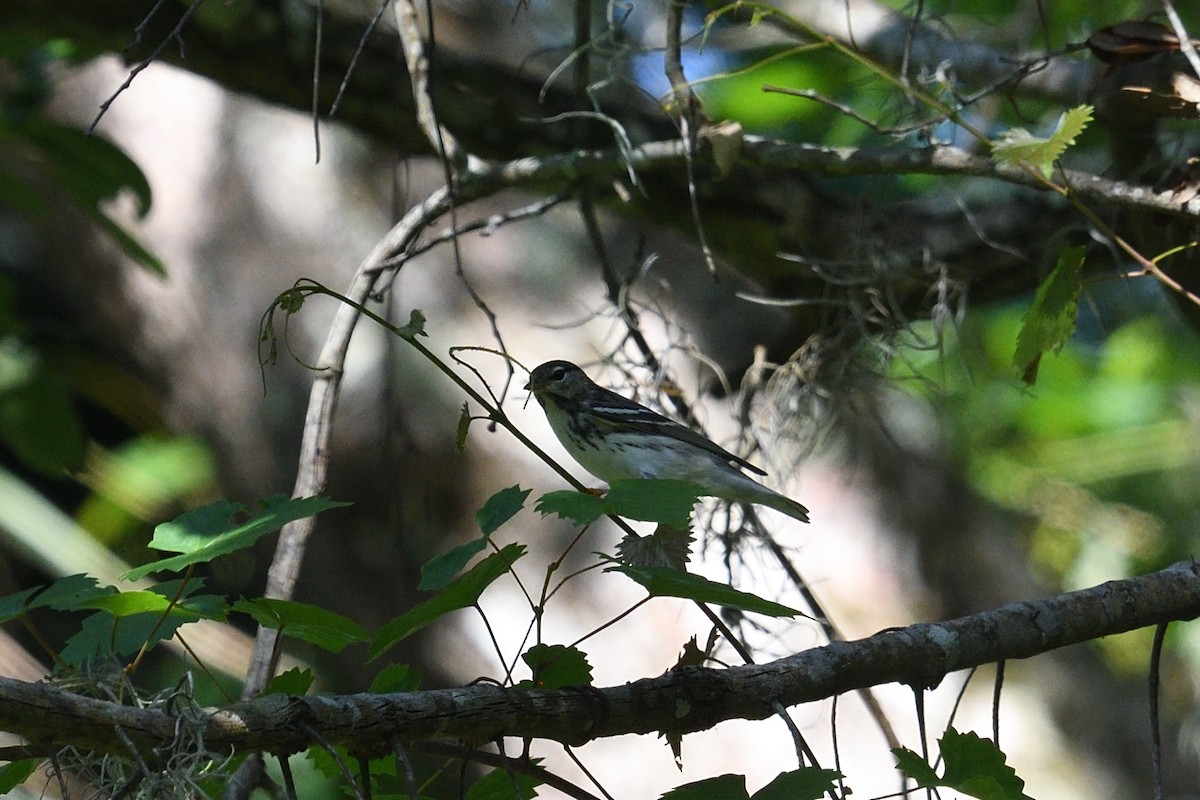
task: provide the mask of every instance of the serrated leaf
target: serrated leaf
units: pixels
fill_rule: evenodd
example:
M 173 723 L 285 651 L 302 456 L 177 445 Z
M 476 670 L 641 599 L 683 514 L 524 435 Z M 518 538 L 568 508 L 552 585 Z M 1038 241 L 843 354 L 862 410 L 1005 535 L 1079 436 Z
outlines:
M 970 731 L 961 733 L 950 727 L 939 742 L 942 757 L 945 763 L 944 785 L 983 800 L 1031 800 L 1023 793 L 1024 781 L 1016 775 L 1015 770 L 1006 764 L 1006 756 L 992 741 Z
M 120 617 L 115 617 L 107 612 L 98 612 L 84 618 L 79 632 L 69 638 L 59 655 L 65 663 L 80 666 L 90 661 L 114 657 L 125 657 L 137 652 L 144 646 L 148 648 L 173 637 L 176 630 L 194 618 L 180 614 L 143 613 Z
M 750 800 L 746 787 L 745 775 L 727 774 L 682 785 L 661 795 L 660 800 Z
M 486 588 L 498 578 L 506 573 L 515 562 L 526 553 L 525 545 L 513 543 L 492 554 L 452 581 L 434 597 L 419 604 L 400 616 L 387 623 L 377 632 L 370 649 L 369 660 L 375 659 L 408 636 L 446 614 L 475 605 Z
M 531 685 L 543 689 L 557 689 L 566 686 L 592 685 L 592 672 L 585 653 L 574 647 L 559 645 L 536 644 L 528 649 L 520 658 L 530 667 L 533 677 Z
M 618 544 L 616 550 L 618 559 L 621 563 L 633 566 L 658 566 L 685 569 L 690 559 L 690 547 L 695 537 L 689 530 L 679 530 L 660 524 L 652 535 L 642 536 L 632 533 L 626 533 Z
M 688 528 L 692 511 L 699 498 L 709 494 L 703 487 L 688 481 L 656 479 L 613 480 L 604 499 L 606 513 L 632 519 L 654 522 L 682 530 Z
M 1024 782 L 1005 762 L 1005 755 L 994 743 L 971 732 L 961 733 L 950 727 L 939 741 L 941 757 L 945 764 L 944 776 L 938 777 L 932 767 L 920 756 L 903 748 L 894 749 L 899 768 L 922 788 L 947 787 L 980 800 L 1033 800 L 1023 793 Z
M 276 694 L 281 694 L 299 696 L 305 695 L 311 687 L 315 679 L 314 673 L 309 669 L 294 667 L 272 678 L 263 691 L 263 695 Z
M 1034 385 L 1041 356 L 1048 351 L 1058 352 L 1075 331 L 1085 249 L 1081 247 L 1066 247 L 1061 252 L 1056 266 L 1039 287 L 1029 310 L 1025 316 L 1017 340 L 1013 362 L 1026 385 Z
M 421 676 L 418 670 L 408 665 L 400 664 L 391 664 L 380 671 L 373 681 L 370 687 L 370 692 L 378 694 L 395 693 L 402 693 L 415 691 L 420 687 Z
M 465 800 L 530 800 L 538 795 L 536 789 L 542 782 L 533 775 L 502 769 L 495 769 L 470 786 L 465 795 Z M 535 763 L 541 759 L 534 759 Z
M 605 570 L 623 573 L 646 588 L 651 596 L 682 598 L 775 617 L 791 617 L 801 614 L 797 610 L 694 574 L 666 567 L 637 567 L 626 565 L 616 565 Z
M 396 333 L 403 338 L 412 340 L 419 336 L 428 336 L 425 330 L 426 316 L 419 310 L 415 309 L 410 312 L 410 320 L 406 325 L 398 327 Z
M 678 529 L 688 529 L 692 510 L 698 498 L 706 495 L 707 491 L 697 484 L 685 481 L 658 479 L 633 479 L 613 481 L 608 492 L 601 498 L 589 493 L 566 490 L 551 492 L 540 497 L 534 509 L 543 515 L 554 514 L 572 520 L 576 525 L 583 526 L 590 524 L 603 515 L 612 515 L 631 519 L 654 522 Z
M 835 781 L 845 776 L 835 770 L 812 767 L 807 767 L 796 770 L 782 773 L 761 789 L 752 795 L 751 800 L 818 800 L 827 793 L 835 789 Z
M 1002 163 L 1026 162 L 1041 170 L 1048 178 L 1051 173 L 1053 164 L 1083 131 L 1091 120 L 1094 108 L 1082 104 L 1061 114 L 1054 131 L 1049 137 L 1040 138 L 1019 127 L 1010 129 L 991 142 L 994 161 Z
M 50 584 L 27 603 L 27 608 L 48 607 L 57 611 L 69 611 L 82 608 L 84 603 L 97 598 L 115 594 L 117 590 L 110 586 L 101 586 L 94 577 L 83 574 L 77 574 L 58 579 Z
M 601 498 L 589 493 L 570 490 L 561 490 L 548 493 L 540 497 L 535 504 L 535 510 L 544 516 L 555 514 L 565 519 L 569 519 L 575 524 L 582 527 L 590 524 L 600 517 L 604 515 L 604 502 Z
M 897 768 L 916 782 L 919 787 L 926 788 L 938 786 L 939 779 L 934 768 L 925 761 L 923 757 L 913 751 L 906 748 L 901 747 L 891 750 L 897 761 Z
M 244 504 L 220 501 L 184 514 L 172 521 L 158 525 L 149 546 L 159 550 L 181 553 L 176 556 L 153 562 L 131 570 L 122 577 L 127 580 L 135 580 L 151 572 L 169 570 L 175 571 L 250 547 L 262 536 L 277 530 L 289 522 L 349 504 L 320 497 L 293 499 L 281 494 L 263 501 L 261 510 L 243 522 L 236 522 L 234 517 L 250 511 Z
M 524 507 L 525 502 L 532 490 L 528 489 L 522 489 L 518 484 L 501 490 L 490 497 L 475 515 L 476 520 L 485 535 L 490 535 Z
M 107 612 L 115 617 L 126 617 L 144 613 L 162 614 L 172 607 L 168 598 L 151 591 L 129 591 L 116 593 L 90 599 L 77 604 L 75 608 L 85 608 Z
M 305 641 L 331 652 L 339 652 L 351 643 L 370 641 L 370 634 L 364 628 L 348 618 L 324 608 L 310 604 L 270 598 L 258 598 L 251 600 L 240 600 L 232 606 L 231 611 L 246 613 L 262 626 L 280 631 L 281 634 Z

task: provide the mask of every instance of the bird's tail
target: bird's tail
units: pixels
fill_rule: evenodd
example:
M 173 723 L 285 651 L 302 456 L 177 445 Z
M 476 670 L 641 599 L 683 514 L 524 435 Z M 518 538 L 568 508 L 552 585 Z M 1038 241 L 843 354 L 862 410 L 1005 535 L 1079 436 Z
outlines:
M 757 501 L 762 505 L 769 507 L 800 521 L 806 523 L 810 522 L 807 508 L 798 502 L 779 493 L 771 492 Z

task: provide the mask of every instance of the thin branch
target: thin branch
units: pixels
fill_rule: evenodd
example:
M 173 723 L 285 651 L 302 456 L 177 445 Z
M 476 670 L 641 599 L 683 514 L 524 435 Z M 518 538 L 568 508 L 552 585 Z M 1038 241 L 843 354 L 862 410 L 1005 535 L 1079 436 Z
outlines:
M 698 128 L 703 122 L 703 116 L 698 99 L 687 79 L 682 66 L 682 29 L 685 4 L 684 0 L 669 0 L 667 4 L 666 29 L 666 44 L 664 56 L 664 71 L 671 85 L 675 104 L 679 115 L 680 140 L 683 144 L 690 208 L 700 247 L 710 274 L 716 279 L 717 274 L 715 259 L 707 237 L 700 211 L 695 166 L 695 158 Z
M 1197 77 L 1200 77 L 1200 57 L 1190 36 L 1177 12 L 1172 0 L 1161 0 L 1164 10 L 1179 41 L 1180 50 L 1187 59 Z
M 293 497 L 318 496 L 324 491 L 327 479 L 328 453 L 333 419 L 350 339 L 360 315 L 352 305 L 340 305 L 336 312 L 315 367 L 315 375 L 302 437 L 300 459 Z M 360 304 L 366 302 L 386 260 L 409 245 L 434 221 L 449 210 L 449 188 L 442 187 L 412 208 L 372 250 L 356 271 L 345 296 Z M 283 528 L 268 575 L 264 596 L 285 599 L 291 597 L 299 572 L 307 539 L 315 525 L 312 517 L 290 523 Z M 260 628 L 242 696 L 251 698 L 263 689 L 273 673 L 272 656 L 277 635 L 273 629 Z
M 314 8 L 315 20 L 313 67 L 312 82 L 311 116 L 312 120 L 315 154 L 315 163 L 319 163 L 321 156 L 320 126 L 319 88 L 324 25 L 324 0 L 317 0 Z
M 1000 745 L 1000 703 L 1005 675 L 1005 660 L 1000 660 L 996 662 L 996 671 L 994 680 L 992 718 L 993 736 L 993 742 L 999 749 Z
M 1149 716 L 1151 727 L 1151 758 L 1154 789 L 1154 800 L 1164 800 L 1161 741 L 1159 707 L 1159 690 L 1161 655 L 1168 624 L 1165 620 L 1157 625 L 1151 652 L 1148 681 L 1150 707 Z
M 116 91 L 100 105 L 100 109 L 86 130 L 89 134 L 93 133 L 101 119 L 119 96 L 132 85 L 133 80 L 152 63 L 157 60 L 159 56 L 171 41 L 178 41 L 182 51 L 182 42 L 181 33 L 204 0 L 193 0 L 174 27 L 145 59 L 130 71 L 126 79 Z M 147 24 L 162 3 L 157 3 L 142 23 Z M 140 40 L 142 32 L 142 26 L 135 30 L 135 41 Z
M 1022 169 L 998 164 L 954 147 L 864 149 L 819 147 L 784 143 L 757 137 L 745 137 L 740 157 L 744 163 L 837 175 L 925 173 L 981 176 L 1045 190 L 1045 185 Z M 607 174 L 616 169 L 651 169 L 678 166 L 686 160 L 686 147 L 674 139 L 629 149 L 622 147 L 537 159 L 522 159 L 483 167 L 460 177 L 456 195 L 462 203 L 488 196 L 505 188 L 548 180 Z M 313 496 L 325 491 L 330 433 L 349 341 L 360 314 L 352 305 L 339 307 L 318 359 L 304 429 L 294 497 Z M 344 295 L 359 306 L 367 301 L 377 278 L 434 222 L 451 208 L 451 189 L 443 187 L 409 210 L 363 260 Z M 1171 193 L 1068 170 L 1063 177 L 1075 195 L 1087 199 L 1103 199 L 1119 204 L 1166 211 L 1178 215 L 1200 216 L 1200 198 L 1183 205 L 1173 201 Z M 265 596 L 290 598 L 300 566 L 305 542 L 315 525 L 311 517 L 285 526 L 269 573 Z M 254 661 L 247 677 L 243 698 L 257 694 L 270 678 L 275 631 L 263 628 L 256 643 Z
M 394 0 L 394 15 L 399 35 L 402 43 L 405 62 L 408 68 L 414 100 L 417 122 L 439 156 L 457 169 L 467 166 L 467 155 L 452 134 L 439 124 L 429 89 L 429 63 L 425 50 L 416 8 L 411 0 Z M 432 5 L 426 12 L 432 14 Z
M 357 46 L 343 75 L 341 82 L 330 107 L 329 116 L 335 116 L 360 58 L 371 34 L 377 27 L 391 0 L 383 0 L 371 21 L 362 32 Z

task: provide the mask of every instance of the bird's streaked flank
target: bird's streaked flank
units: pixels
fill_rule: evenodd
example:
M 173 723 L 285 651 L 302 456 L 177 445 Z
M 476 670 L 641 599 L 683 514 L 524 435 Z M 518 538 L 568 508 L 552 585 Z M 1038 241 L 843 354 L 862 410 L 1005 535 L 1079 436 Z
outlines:
M 556 359 L 534 369 L 526 386 L 542 407 L 553 432 L 580 465 L 596 477 L 607 482 L 625 479 L 668 479 L 688 481 L 703 487 L 710 496 L 769 507 L 803 522 L 809 522 L 807 509 L 797 502 L 762 485 L 741 472 L 743 468 L 762 476 L 767 473 L 690 429 L 639 404 L 594 383 L 577 365 Z

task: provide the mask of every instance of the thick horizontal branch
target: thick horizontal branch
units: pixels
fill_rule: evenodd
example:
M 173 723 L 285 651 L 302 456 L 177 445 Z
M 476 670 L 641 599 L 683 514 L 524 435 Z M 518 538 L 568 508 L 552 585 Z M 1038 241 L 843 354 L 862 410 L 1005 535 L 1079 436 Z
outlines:
M 998 164 L 991 159 L 953 146 L 872 148 L 832 147 L 793 143 L 747 135 L 740 153 L 738 164 L 825 177 L 842 177 L 890 174 L 923 174 L 988 178 L 1046 191 L 1047 187 L 1029 171 L 1013 164 Z M 556 179 L 617 174 L 626 169 L 636 172 L 682 166 L 685 146 L 677 139 L 647 143 L 624 152 L 617 150 L 586 150 L 558 156 L 519 159 L 501 164 L 477 174 L 479 189 L 497 181 L 509 186 Z M 1200 196 L 1181 204 L 1171 191 L 1156 191 L 1147 186 L 1114 180 L 1074 170 L 1056 172 L 1056 180 L 1085 202 L 1099 201 L 1175 215 L 1200 216 Z M 706 152 L 697 156 L 697 162 L 712 167 L 711 157 Z
M 951 621 L 918 624 L 851 642 L 838 642 L 764 664 L 717 670 L 691 666 L 612 688 L 575 687 L 552 691 L 507 689 L 491 685 L 400 694 L 297 697 L 274 695 L 184 717 L 156 709 L 134 708 L 73 694 L 53 686 L 0 678 L 0 728 L 24 736 L 29 742 L 128 754 L 128 742 L 146 754 L 153 748 L 170 748 L 182 731 L 200 739 L 211 752 L 298 751 L 321 739 L 365 754 L 388 748 L 393 738 L 408 741 L 438 739 L 482 743 L 506 736 L 548 739 L 575 744 L 614 735 L 657 732 L 685 733 L 706 729 L 729 719 L 761 719 L 773 714 L 776 702 L 790 707 L 889 682 L 932 687 L 949 673 L 987 663 L 1034 656 L 1051 650 L 1155 624 L 1200 617 L 1200 565 L 1186 561 L 1155 573 L 1036 601 L 1021 602 Z

